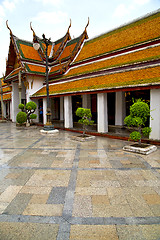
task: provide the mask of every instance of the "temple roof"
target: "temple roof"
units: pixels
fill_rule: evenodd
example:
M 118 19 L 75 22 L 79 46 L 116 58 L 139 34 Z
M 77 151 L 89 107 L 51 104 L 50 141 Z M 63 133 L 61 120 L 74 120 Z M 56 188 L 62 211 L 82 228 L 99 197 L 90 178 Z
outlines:
M 160 70 L 160 9 L 158 11 L 113 30 L 94 38 L 90 40 L 87 40 L 88 38 L 86 29 L 89 23 L 89 20 L 85 29 L 81 35 L 75 39 L 71 39 L 69 32 L 69 27 L 65 35 L 57 41 L 50 43 L 48 48 L 49 66 L 49 91 L 51 96 L 63 94 L 70 94 L 85 93 L 89 91 L 98 91 L 121 88 L 141 86 L 160 86 L 160 78 L 159 74 Z M 10 81 L 17 78 L 18 73 L 21 69 L 22 74 L 28 74 L 41 76 L 45 78 L 46 67 L 45 60 L 45 46 L 43 40 L 37 37 L 33 29 L 31 28 L 33 32 L 33 42 L 25 41 L 17 38 L 10 31 L 11 39 L 7 64 L 5 82 Z M 36 92 L 32 97 L 41 97 L 46 96 L 45 84 L 41 89 Z M 40 50 L 36 51 L 33 47 L 33 43 L 37 41 L 40 43 Z
M 137 86 L 154 86 L 152 85 L 160 86 L 160 74 L 159 76 L 160 68 L 160 11 L 158 10 L 157 12 L 140 19 L 121 27 L 90 40 L 85 41 L 83 46 L 79 54 L 70 65 L 68 70 L 63 76 L 56 79 L 57 80 L 50 81 L 50 89 L 49 91 L 51 96 L 63 94 L 76 94 L 85 93 L 89 91 L 101 91 L 102 89 L 105 91 L 112 89 L 113 91 L 118 88 L 124 88 L 129 87 L 134 88 Z M 38 97 L 47 95 L 46 94 L 45 86 L 33 95 L 33 97 Z M 62 63 L 60 67 L 63 67 Z
M 49 89 L 50 96 L 65 94 L 81 93 L 84 92 L 84 93 L 93 91 L 102 90 L 111 90 L 111 89 L 115 90 L 115 89 L 120 87 L 121 88 L 143 86 L 160 85 L 160 66 L 153 66 L 155 67 L 151 67 L 140 69 L 128 70 L 121 72 L 105 74 L 99 75 L 101 76 L 96 76 L 83 78 L 76 80 L 72 80 L 64 82 L 52 84 L 50 84 Z M 38 91 L 34 94 L 33 93 L 32 97 L 41 97 L 46 96 L 46 87 L 44 86 Z
M 0 79 L 2 86 L 3 98 L 4 102 L 6 100 L 11 100 L 11 96 L 12 86 L 10 85 L 6 85 L 8 84 L 4 83 L 4 79 L 2 78 L 0 78 Z M 0 101 L 1 99 L 1 93 L 0 95 Z
M 83 61 L 87 59 L 95 58 L 97 56 L 103 55 L 107 53 L 108 53 L 132 46 L 140 44 L 146 41 L 150 41 L 156 38 L 160 37 L 160 11 L 157 12 L 149 16 L 148 15 L 145 17 L 141 19 L 139 19 L 129 24 L 127 24 L 114 30 L 108 32 L 85 42 L 83 47 L 79 55 L 75 61 L 75 62 L 79 62 Z
M 116 67 L 123 66 L 127 66 L 132 64 L 148 62 L 150 61 L 157 60 L 160 58 L 160 45 L 156 45 L 152 46 L 152 45 L 145 48 L 141 48 L 133 51 L 127 51 L 123 54 L 118 54 L 118 53 L 100 60 L 88 63 L 83 65 L 79 65 L 76 67 L 71 68 L 69 72 L 64 76 L 67 77 L 79 75 L 82 75 L 95 72 L 104 70 L 105 69 L 113 69 Z
M 5 81 L 11 81 L 17 77 L 19 70 L 24 74 L 29 74 L 45 76 L 46 69 L 45 62 L 45 44 L 41 38 L 37 37 L 31 25 L 30 26 L 33 33 L 33 40 L 32 42 L 23 40 L 16 37 L 12 32 L 7 23 L 7 26 L 10 31 L 10 44 L 7 63 L 6 64 L 6 72 Z M 80 37 L 71 40 L 69 30 L 71 26 L 71 22 L 66 33 L 63 37 L 58 40 L 54 42 L 50 42 L 48 48 L 48 56 L 49 76 L 51 75 L 52 78 L 65 73 L 68 69 L 69 65 L 73 60 L 80 49 L 81 45 L 83 44 L 84 40 L 88 38 L 87 33 L 85 27 L 85 30 Z M 37 52 L 33 47 L 33 42 L 38 42 L 41 46 Z

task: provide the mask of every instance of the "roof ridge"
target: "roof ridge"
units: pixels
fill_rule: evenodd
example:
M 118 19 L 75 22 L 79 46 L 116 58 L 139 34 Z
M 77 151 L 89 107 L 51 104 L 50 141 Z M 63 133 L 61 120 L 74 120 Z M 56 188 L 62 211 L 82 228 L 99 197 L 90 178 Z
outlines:
M 138 17 L 130 21 L 124 23 L 118 26 L 116 26 L 112 28 L 107 31 L 100 34 L 96 35 L 91 38 L 85 41 L 88 42 L 89 42 L 104 35 L 108 34 L 116 30 L 132 24 L 133 23 L 135 23 L 139 21 L 152 16 L 158 14 L 156 13 L 160 13 L 160 8 L 156 10 L 149 13 L 145 14 L 140 17 Z

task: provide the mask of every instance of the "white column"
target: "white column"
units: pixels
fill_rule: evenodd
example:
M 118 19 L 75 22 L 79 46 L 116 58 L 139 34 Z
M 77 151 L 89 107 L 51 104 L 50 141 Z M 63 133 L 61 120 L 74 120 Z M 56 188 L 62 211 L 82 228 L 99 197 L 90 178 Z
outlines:
M 65 120 L 64 124 L 65 128 L 73 128 L 73 121 L 72 106 L 72 97 L 70 96 L 65 96 L 64 99 L 64 120 Z
M 3 109 L 3 117 L 6 118 L 6 107 L 7 101 L 6 104 L 3 100 L 3 102 L 1 100 L 1 106 Z M 3 104 L 3 107 L 2 105 Z
M 115 125 L 120 125 L 120 126 L 124 125 L 124 119 L 126 115 L 126 111 L 125 96 L 125 92 L 116 92 L 115 110 Z
M 60 97 L 60 120 L 64 120 L 64 98 L 62 97 Z
M 10 101 L 10 118 L 12 121 L 12 101 Z
M 36 99 L 34 99 L 35 104 L 36 102 L 37 107 L 34 113 L 35 114 L 37 115 L 37 118 L 32 121 L 37 122 L 39 122 L 39 115 L 38 104 L 38 100 Z
M 43 98 L 43 123 L 46 124 L 47 120 L 47 114 L 46 116 L 47 110 L 47 99 L 45 98 Z
M 150 126 L 152 129 L 152 133 L 151 131 L 150 137 L 151 139 L 155 139 L 160 140 L 160 89 L 151 89 L 150 92 L 150 112 L 151 116 L 150 121 Z
M 51 120 L 56 119 L 56 113 L 55 100 L 54 98 L 50 98 L 51 114 L 51 119 L 53 119 Z
M 12 121 L 15 122 L 16 122 L 16 117 L 18 112 L 20 111 L 18 107 L 19 103 L 19 94 L 18 87 L 18 83 L 13 82 L 12 85 Z
M 91 109 L 91 96 L 88 94 L 84 94 L 86 95 L 82 95 L 82 107 L 85 108 Z
M 98 115 L 97 117 L 98 122 L 97 120 L 98 127 L 98 132 L 102 132 L 103 133 L 108 132 L 108 116 L 107 99 L 107 93 L 100 93 L 98 94 L 97 95 L 97 110 Z

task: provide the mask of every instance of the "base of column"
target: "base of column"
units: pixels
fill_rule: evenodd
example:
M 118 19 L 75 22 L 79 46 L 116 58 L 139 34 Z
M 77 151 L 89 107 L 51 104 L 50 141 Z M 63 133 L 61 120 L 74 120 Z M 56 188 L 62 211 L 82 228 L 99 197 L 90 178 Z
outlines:
M 52 134 L 57 133 L 60 131 L 56 129 L 55 130 L 54 125 L 45 125 L 43 129 L 39 131 L 42 133 L 48 134 Z

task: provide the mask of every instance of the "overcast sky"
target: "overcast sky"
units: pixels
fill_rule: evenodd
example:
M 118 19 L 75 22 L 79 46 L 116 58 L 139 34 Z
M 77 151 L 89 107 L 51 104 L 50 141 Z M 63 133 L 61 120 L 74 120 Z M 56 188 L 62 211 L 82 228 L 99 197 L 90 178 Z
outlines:
M 156 10 L 160 8 L 160 0 L 0 0 L 0 72 L 0 77 L 2 77 L 2 73 L 5 73 L 6 59 L 8 57 L 9 41 L 9 31 L 6 27 L 6 19 L 14 35 L 21 39 L 32 41 L 32 32 L 30 29 L 30 22 L 32 22 L 32 26 L 36 34 L 41 37 L 44 32 L 47 38 L 51 37 L 51 40 L 54 41 L 64 36 L 68 28 L 71 18 L 72 24 L 70 31 L 72 37 L 78 37 L 83 31 L 87 23 L 89 16 L 90 20 L 90 23 L 87 29 L 88 34 L 90 38 L 108 31 L 123 24 Z

